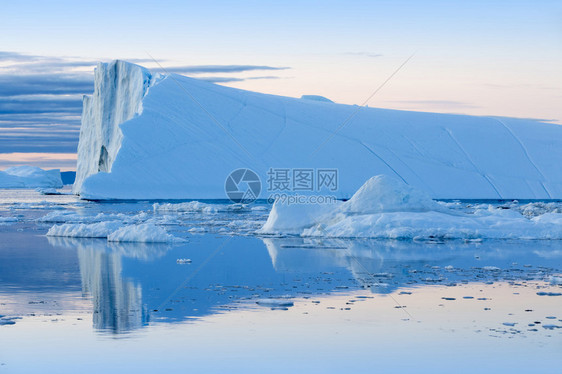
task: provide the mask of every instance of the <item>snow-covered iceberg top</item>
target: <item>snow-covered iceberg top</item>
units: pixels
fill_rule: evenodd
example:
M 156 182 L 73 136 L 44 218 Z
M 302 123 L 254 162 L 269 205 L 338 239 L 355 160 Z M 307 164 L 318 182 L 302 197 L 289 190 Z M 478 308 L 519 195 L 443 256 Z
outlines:
M 562 158 L 562 126 L 532 120 L 411 112 L 337 104 L 309 95 L 299 99 L 244 91 L 174 74 L 164 77 L 155 75 L 143 67 L 120 60 L 96 67 L 94 94 L 84 100 L 74 192 L 87 199 L 225 199 L 225 180 L 234 169 L 247 168 L 257 173 L 263 185 L 261 198 L 268 198 L 265 187 L 270 168 L 336 169 L 339 173 L 339 186 L 333 193 L 337 198 L 347 199 L 371 176 L 381 174 L 391 175 L 427 193 L 433 198 L 511 199 L 562 199 L 562 175 L 558 166 Z
M 290 204 L 276 200 L 265 225 L 257 232 L 261 234 L 285 234 L 309 237 L 417 239 L 562 239 L 562 214 L 551 212 L 529 217 L 516 210 L 492 208 L 469 213 L 453 209 L 432 200 L 426 193 L 392 177 L 381 175 L 370 178 L 346 203 L 339 201 L 333 204 Z
M 20 166 L 16 167 L 12 167 L 0 172 L 0 188 L 62 188 L 63 186 L 60 170 L 56 169 L 50 170 L 44 170 L 40 168 L 31 166 Z

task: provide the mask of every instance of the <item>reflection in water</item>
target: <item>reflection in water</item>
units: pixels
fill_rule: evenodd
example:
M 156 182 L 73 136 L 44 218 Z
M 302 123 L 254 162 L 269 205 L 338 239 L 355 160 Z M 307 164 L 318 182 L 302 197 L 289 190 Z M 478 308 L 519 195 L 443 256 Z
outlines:
M 132 280 L 122 278 L 122 266 L 121 255 L 117 253 L 106 253 L 92 248 L 88 249 L 78 248 L 78 254 L 82 281 L 83 293 L 93 299 L 93 327 L 100 330 L 108 330 L 118 333 L 133 330 L 147 324 L 149 320 L 149 315 L 142 303 L 142 286 Z
M 80 239 L 53 237 L 48 237 L 49 243 L 54 246 L 76 248 L 80 267 L 82 290 L 84 296 L 91 298 L 93 303 L 93 324 L 95 329 L 120 333 L 137 329 L 149 323 L 149 314 L 146 307 L 142 301 L 142 287 L 139 281 L 122 276 L 122 257 L 128 257 L 148 261 L 153 260 L 164 254 L 168 248 L 166 245 L 153 245 L 126 243 L 108 243 L 104 240 L 94 239 Z
M 491 241 L 480 243 L 446 242 L 442 243 L 392 241 L 376 241 L 316 240 L 297 238 L 272 238 L 238 237 L 230 238 L 205 235 L 192 238 L 191 242 L 177 246 L 157 244 L 115 244 L 100 240 L 48 238 L 51 245 L 76 248 L 78 252 L 83 291 L 92 298 L 94 306 L 94 325 L 96 329 L 121 333 L 141 328 L 151 320 L 159 322 L 177 322 L 251 305 L 263 298 L 312 297 L 352 288 L 368 288 L 374 293 L 389 293 L 401 288 L 429 284 L 454 285 L 460 282 L 493 282 L 501 280 L 543 279 L 560 271 L 562 260 L 558 242 L 548 241 L 519 242 Z M 193 261 L 188 265 L 177 264 L 177 258 L 188 258 Z

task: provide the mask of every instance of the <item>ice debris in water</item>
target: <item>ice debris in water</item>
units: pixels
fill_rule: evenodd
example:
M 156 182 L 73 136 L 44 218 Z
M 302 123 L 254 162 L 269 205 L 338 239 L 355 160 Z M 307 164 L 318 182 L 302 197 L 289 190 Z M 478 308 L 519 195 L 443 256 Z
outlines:
M 178 203 L 157 203 L 153 204 L 154 212 L 198 212 L 202 213 L 211 214 L 222 212 L 229 212 L 244 211 L 249 210 L 246 205 L 242 204 L 210 204 L 204 203 L 197 201 L 190 201 L 192 202 Z
M 291 300 L 287 299 L 279 299 L 268 298 L 264 299 L 261 299 L 255 302 L 259 305 L 267 307 L 276 308 L 281 308 L 292 307 L 294 304 Z
M 88 224 L 65 224 L 52 226 L 47 233 L 47 236 L 74 237 L 77 238 L 107 238 L 109 235 L 123 226 L 122 222 L 116 221 L 107 221 L 103 222 L 100 222 Z
M 152 223 L 148 223 L 125 225 L 119 221 L 105 221 L 96 223 L 84 224 L 65 224 L 52 226 L 47 233 L 47 236 L 53 236 L 83 238 L 106 238 L 111 242 L 134 242 L 157 243 L 179 243 L 186 240 L 167 233 L 165 229 Z

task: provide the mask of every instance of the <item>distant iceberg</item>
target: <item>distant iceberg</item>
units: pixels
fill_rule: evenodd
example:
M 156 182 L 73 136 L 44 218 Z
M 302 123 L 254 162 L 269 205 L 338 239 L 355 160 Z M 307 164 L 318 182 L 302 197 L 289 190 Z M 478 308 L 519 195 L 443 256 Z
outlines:
M 60 170 L 56 169 L 52 170 L 44 170 L 40 168 L 31 166 L 20 166 L 16 167 L 12 167 L 0 172 L 0 188 L 62 188 L 63 186 Z
M 386 174 L 427 193 L 431 198 L 517 199 L 562 199 L 562 174 L 559 169 L 562 158 L 562 126 L 531 120 L 413 112 L 360 107 L 333 103 L 315 96 L 305 96 L 300 99 L 249 92 L 178 75 L 162 76 L 140 66 L 121 61 L 98 65 L 95 72 L 95 92 L 84 100 L 78 155 L 77 174 L 73 191 L 85 199 L 225 199 L 224 181 L 234 169 L 248 168 L 256 172 L 265 187 L 269 168 L 331 168 L 339 171 L 339 187 L 332 195 L 347 200 L 371 175 Z M 263 187 L 261 198 L 268 198 Z

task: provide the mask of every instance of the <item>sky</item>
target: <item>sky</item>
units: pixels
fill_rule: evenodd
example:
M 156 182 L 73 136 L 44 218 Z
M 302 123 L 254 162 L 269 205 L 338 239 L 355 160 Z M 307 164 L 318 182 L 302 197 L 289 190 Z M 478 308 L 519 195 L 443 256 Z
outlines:
M 321 95 L 340 103 L 360 105 L 404 63 L 408 61 L 367 104 L 372 107 L 464 114 L 534 118 L 562 124 L 562 1 L 556 1 L 333 1 L 164 1 L 21 1 L 0 4 L 3 19 L 0 23 L 0 169 L 23 164 L 74 171 L 79 131 L 82 95 L 93 92 L 93 70 L 97 62 L 123 59 L 151 68 L 158 68 L 156 61 L 169 71 L 208 80 L 228 86 L 266 93 L 295 97 L 305 94 Z

